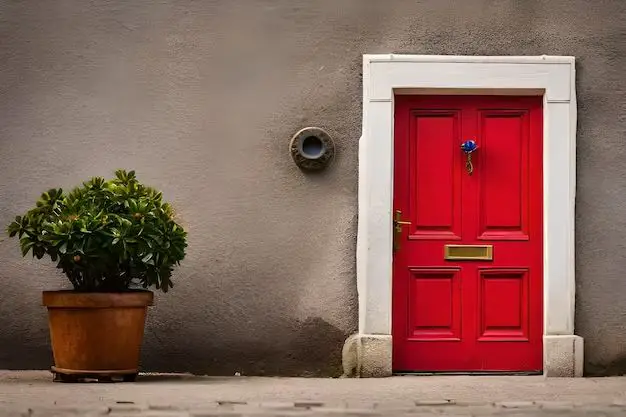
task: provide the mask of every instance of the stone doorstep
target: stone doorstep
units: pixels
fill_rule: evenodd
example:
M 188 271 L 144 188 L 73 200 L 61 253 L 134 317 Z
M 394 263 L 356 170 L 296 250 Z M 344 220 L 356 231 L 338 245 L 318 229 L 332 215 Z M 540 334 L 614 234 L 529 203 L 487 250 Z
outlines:
M 350 377 L 375 378 L 392 376 L 392 366 L 393 344 L 391 335 L 373 334 L 362 334 L 358 333 L 350 336 L 345 341 L 342 354 L 343 377 Z M 544 335 L 543 339 L 544 349 L 544 377 L 583 377 L 583 359 L 584 345 L 583 340 L 580 336 L 572 335 Z

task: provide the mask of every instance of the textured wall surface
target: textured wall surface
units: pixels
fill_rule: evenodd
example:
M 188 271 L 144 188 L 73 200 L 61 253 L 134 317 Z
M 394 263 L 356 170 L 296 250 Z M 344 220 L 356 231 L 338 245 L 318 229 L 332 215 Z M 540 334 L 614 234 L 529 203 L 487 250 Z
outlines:
M 626 134 L 624 75 L 626 64 L 626 3 L 619 0 L 449 0 L 316 0 L 275 0 L 49 1 L 1 1 L 0 7 L 0 224 L 28 208 L 42 191 L 51 186 L 69 187 L 93 175 L 111 175 L 115 168 L 136 169 L 140 179 L 163 190 L 167 199 L 173 201 L 189 232 L 188 258 L 177 272 L 174 291 L 157 299 L 148 323 L 143 360 L 146 369 L 219 374 L 338 374 L 342 340 L 356 328 L 357 308 L 354 259 L 355 251 L 358 140 L 361 120 L 361 54 L 368 53 L 523 55 L 557 54 L 577 56 L 579 115 L 577 231 L 577 333 L 585 337 L 586 369 L 590 374 L 626 372 L 625 244 Z M 41 290 L 65 287 L 65 280 L 47 263 L 20 259 L 15 240 L 0 241 L 0 368 L 43 368 L 50 365 L 45 310 L 39 306 Z M 290 135 L 310 124 L 326 128 L 336 139 L 339 154 L 331 169 L 319 175 L 303 175 L 287 154 Z

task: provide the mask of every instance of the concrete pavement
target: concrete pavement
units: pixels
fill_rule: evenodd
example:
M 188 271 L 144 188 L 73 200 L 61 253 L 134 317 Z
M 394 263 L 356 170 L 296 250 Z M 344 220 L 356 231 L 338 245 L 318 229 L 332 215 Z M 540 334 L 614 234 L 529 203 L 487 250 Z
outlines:
M 220 377 L 196 377 L 184 375 L 141 376 L 136 383 L 99 384 L 95 383 L 69 384 L 53 383 L 50 372 L 35 371 L 13 372 L 0 370 L 0 416 L 92 416 L 101 415 L 147 417 L 234 416 L 322 416 L 331 415 L 414 416 L 507 415 L 520 417 L 545 415 L 598 416 L 626 415 L 626 378 L 545 379 L 539 376 L 403 376 L 381 379 L 331 379 Z

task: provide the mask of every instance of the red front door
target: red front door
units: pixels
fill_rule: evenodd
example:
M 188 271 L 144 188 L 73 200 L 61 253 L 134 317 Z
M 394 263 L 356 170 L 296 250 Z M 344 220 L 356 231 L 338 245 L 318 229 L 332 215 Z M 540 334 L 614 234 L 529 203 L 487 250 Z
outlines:
M 542 371 L 542 365 L 542 102 L 540 97 L 468 96 L 396 96 L 395 114 L 394 217 L 411 225 L 398 224 L 394 252 L 393 302 L 393 365 L 395 371 Z M 478 147 L 471 155 L 473 173 L 468 173 L 467 158 L 460 145 L 466 140 L 474 140 Z

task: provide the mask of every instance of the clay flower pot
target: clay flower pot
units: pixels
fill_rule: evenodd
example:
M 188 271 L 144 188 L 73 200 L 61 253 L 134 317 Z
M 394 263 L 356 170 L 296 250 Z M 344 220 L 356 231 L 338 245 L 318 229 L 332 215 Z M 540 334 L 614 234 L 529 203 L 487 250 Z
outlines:
M 43 304 L 48 310 L 50 335 L 55 364 L 52 369 L 59 380 L 68 381 L 88 377 L 103 379 L 121 376 L 125 381 L 134 381 L 139 369 L 140 352 L 143 336 L 147 307 L 153 303 L 153 293 L 148 291 L 137 291 L 122 293 L 86 293 L 71 291 L 43 291 Z

